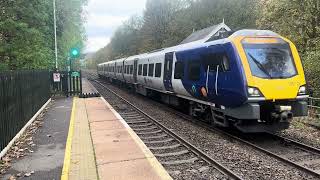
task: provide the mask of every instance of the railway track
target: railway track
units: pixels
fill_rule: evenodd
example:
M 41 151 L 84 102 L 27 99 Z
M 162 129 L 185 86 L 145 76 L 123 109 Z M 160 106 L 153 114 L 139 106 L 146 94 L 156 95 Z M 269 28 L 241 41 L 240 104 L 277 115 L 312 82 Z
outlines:
M 91 81 L 110 93 L 105 93 L 100 90 L 100 94 L 105 97 L 108 101 L 117 111 L 153 153 L 170 174 L 174 176 L 178 173 L 180 174 L 189 173 L 193 174 L 194 178 L 201 177 L 202 172 L 206 171 L 209 174 L 216 177 L 209 177 L 209 179 L 243 179 L 224 166 L 181 137 L 168 128 L 164 126 L 156 120 L 134 105 L 107 87 L 102 83 L 94 79 L 90 79 Z
M 320 149 L 315 148 L 305 144 L 271 133 L 257 134 L 259 136 L 246 136 L 243 134 L 235 133 L 226 131 L 216 127 L 208 126 L 208 124 L 201 121 L 195 119 L 187 115 L 172 108 L 166 106 L 158 102 L 153 102 L 162 107 L 167 111 L 180 117 L 185 120 L 190 121 L 208 130 L 213 132 L 218 133 L 226 137 L 237 141 L 251 147 L 256 150 L 264 153 L 283 162 L 317 178 L 320 178 Z
M 317 178 L 320 178 L 320 149 L 307 145 L 291 139 L 289 139 L 279 135 L 271 133 L 262 133 L 254 135 L 245 135 L 238 132 L 235 133 L 229 132 L 216 127 L 210 126 L 206 123 L 195 119 L 183 113 L 173 109 L 165 106 L 159 103 L 159 105 L 166 109 L 168 111 L 184 119 L 192 122 L 208 130 L 213 132 L 218 133 L 228 138 L 239 141 L 239 142 L 251 147 L 283 162 L 301 170 L 302 171 L 312 175 Z

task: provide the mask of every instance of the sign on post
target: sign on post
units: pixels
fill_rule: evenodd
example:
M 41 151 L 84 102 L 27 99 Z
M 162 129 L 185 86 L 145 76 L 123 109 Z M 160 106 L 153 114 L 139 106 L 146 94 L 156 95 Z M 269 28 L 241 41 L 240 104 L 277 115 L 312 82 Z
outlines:
M 75 71 L 73 72 L 72 72 L 71 76 L 74 77 L 80 77 L 80 73 L 76 71 Z
M 53 73 L 53 81 L 56 82 L 60 82 L 61 81 L 60 74 L 61 73 Z

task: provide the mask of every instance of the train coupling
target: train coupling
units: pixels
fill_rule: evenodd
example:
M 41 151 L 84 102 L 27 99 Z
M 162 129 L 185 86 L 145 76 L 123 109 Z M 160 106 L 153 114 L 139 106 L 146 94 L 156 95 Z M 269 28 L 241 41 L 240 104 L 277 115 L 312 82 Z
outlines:
M 276 106 L 275 107 L 275 112 L 272 112 L 271 115 L 272 119 L 276 120 L 278 122 L 287 122 L 293 118 L 293 113 L 291 112 L 292 108 L 291 106 L 286 106 L 278 105 Z

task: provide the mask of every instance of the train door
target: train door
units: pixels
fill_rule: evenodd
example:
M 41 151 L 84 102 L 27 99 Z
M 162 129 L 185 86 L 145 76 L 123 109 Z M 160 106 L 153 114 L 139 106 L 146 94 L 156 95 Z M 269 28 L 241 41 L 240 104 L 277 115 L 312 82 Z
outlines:
M 134 83 L 137 83 L 137 76 L 138 62 L 139 59 L 135 59 L 134 62 L 133 75 L 133 79 Z
M 204 67 L 206 70 L 206 88 L 208 92 L 208 96 L 213 98 L 212 100 L 218 104 L 222 104 L 226 97 L 228 86 L 230 82 L 230 74 L 229 69 L 230 71 L 229 59 L 225 51 L 221 51 L 217 52 L 213 52 L 206 55 L 208 56 L 203 56 L 205 57 L 202 62 Z
M 125 60 L 122 61 L 121 73 L 122 77 L 121 75 L 122 78 L 122 81 L 126 82 L 125 75 Z
M 164 77 L 163 81 L 166 91 L 173 91 L 172 84 L 172 71 L 173 61 L 173 57 L 174 53 L 172 52 L 168 53 L 165 54 L 164 71 Z

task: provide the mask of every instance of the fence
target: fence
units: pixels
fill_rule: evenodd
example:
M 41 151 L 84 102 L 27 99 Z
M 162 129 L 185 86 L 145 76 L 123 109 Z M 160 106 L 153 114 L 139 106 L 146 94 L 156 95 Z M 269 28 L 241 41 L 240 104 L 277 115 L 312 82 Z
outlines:
M 0 151 L 4 148 L 19 131 L 46 102 L 50 97 L 50 76 L 49 71 L 17 71 L 15 72 L 0 72 Z
M 60 72 L 51 72 L 52 76 L 51 74 L 52 90 L 53 94 L 62 94 L 68 96 L 80 95 L 82 92 L 82 78 L 81 71 L 79 72 L 76 71 L 72 72 L 62 71 L 58 71 Z M 59 75 L 59 80 L 58 82 L 54 82 L 53 78 L 53 74 L 55 74 L 58 73 Z
M 312 117 L 320 117 L 320 98 L 309 97 L 308 99 L 309 103 L 308 101 L 309 115 Z

